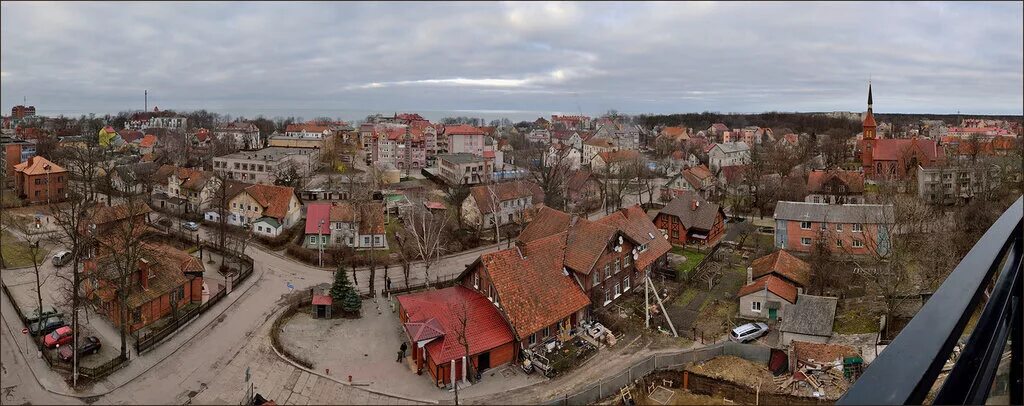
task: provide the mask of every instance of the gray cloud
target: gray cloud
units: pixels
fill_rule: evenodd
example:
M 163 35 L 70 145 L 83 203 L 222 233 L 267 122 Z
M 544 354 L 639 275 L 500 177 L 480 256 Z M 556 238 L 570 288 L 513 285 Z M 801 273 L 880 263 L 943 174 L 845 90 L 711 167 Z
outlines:
M 151 105 L 180 109 L 206 108 L 232 114 L 360 117 L 371 111 L 422 111 L 434 116 L 464 112 L 521 117 L 551 112 L 599 113 L 612 108 L 627 112 L 733 111 L 737 112 L 862 110 L 867 78 L 875 83 L 878 112 L 946 112 L 1022 114 L 1024 83 L 1024 17 L 1020 3 L 314 3 L 2 3 L 1 107 L 7 111 L 25 97 L 45 114 L 105 113 L 141 108 L 143 88 L 151 92 Z

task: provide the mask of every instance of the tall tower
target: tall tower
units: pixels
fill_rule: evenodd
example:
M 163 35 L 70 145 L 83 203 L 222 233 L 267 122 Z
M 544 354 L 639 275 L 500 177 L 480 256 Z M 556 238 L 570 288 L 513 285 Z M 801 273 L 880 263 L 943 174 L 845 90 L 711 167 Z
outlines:
M 862 126 L 864 140 L 874 140 L 876 137 L 876 131 L 877 125 L 873 116 L 873 110 L 872 89 L 870 81 L 869 83 L 869 90 L 868 94 L 867 111 Z

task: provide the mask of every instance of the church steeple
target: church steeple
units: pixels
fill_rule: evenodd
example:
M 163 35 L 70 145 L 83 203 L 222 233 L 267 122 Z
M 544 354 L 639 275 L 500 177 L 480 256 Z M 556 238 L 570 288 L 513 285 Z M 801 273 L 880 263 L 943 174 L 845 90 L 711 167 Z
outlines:
M 863 140 L 871 140 L 875 139 L 877 126 L 873 114 L 873 103 L 871 83 L 869 81 L 868 103 L 867 110 L 862 124 L 863 136 Z
M 868 110 L 871 111 L 873 106 L 872 93 L 872 87 L 870 81 L 869 82 L 869 87 L 868 100 L 867 102 L 868 106 Z

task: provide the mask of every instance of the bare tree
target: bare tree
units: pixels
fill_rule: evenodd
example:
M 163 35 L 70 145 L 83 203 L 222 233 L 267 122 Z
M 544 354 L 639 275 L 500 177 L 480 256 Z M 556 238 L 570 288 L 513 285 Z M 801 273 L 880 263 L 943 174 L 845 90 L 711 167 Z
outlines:
M 45 276 L 41 276 L 39 267 L 44 259 L 41 244 L 45 236 L 38 234 L 33 234 L 32 230 L 33 226 L 26 223 L 11 219 L 13 228 L 21 233 L 23 237 L 28 244 L 29 252 L 35 278 L 35 287 L 37 299 L 37 311 L 33 315 L 38 318 L 38 328 L 40 332 L 47 317 L 42 317 L 43 308 L 42 293 L 42 286 L 49 280 L 49 275 Z
M 432 264 L 443 255 L 446 239 L 446 230 L 449 220 L 447 215 L 436 215 L 423 207 L 417 205 L 410 212 L 404 228 L 404 243 L 410 245 L 414 253 L 424 264 L 425 280 L 429 281 L 429 271 Z
M 117 220 L 103 232 L 104 246 L 107 259 L 102 267 L 107 279 L 113 282 L 118 300 L 118 307 L 120 327 L 121 351 L 121 356 L 126 357 L 128 352 L 127 343 L 127 335 L 130 329 L 128 319 L 129 314 L 128 299 L 133 286 L 134 277 L 139 269 L 139 263 L 144 254 L 143 239 L 148 227 L 148 215 L 149 209 L 143 201 L 136 199 L 131 199 L 127 203 L 111 208 L 117 212 Z
M 467 335 L 467 330 L 469 322 L 468 307 L 465 301 L 456 304 L 449 304 L 449 311 L 456 315 L 457 323 L 455 327 L 456 338 L 458 342 L 462 347 L 466 366 L 463 372 L 463 376 L 472 383 L 474 375 L 474 368 L 471 357 L 469 342 Z M 452 382 L 456 393 L 456 404 L 458 404 L 457 398 L 458 388 L 458 381 L 457 379 Z

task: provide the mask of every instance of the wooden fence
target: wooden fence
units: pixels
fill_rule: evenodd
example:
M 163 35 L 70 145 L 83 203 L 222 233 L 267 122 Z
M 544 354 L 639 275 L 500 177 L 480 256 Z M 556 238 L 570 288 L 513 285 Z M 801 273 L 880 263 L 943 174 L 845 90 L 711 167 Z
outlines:
M 180 327 L 207 310 L 225 297 L 227 293 L 226 289 L 222 289 L 217 293 L 210 297 L 208 301 L 179 315 L 171 320 L 167 325 L 157 330 L 148 332 L 144 335 L 137 338 L 135 346 L 137 352 L 141 354 L 155 345 L 175 331 Z

